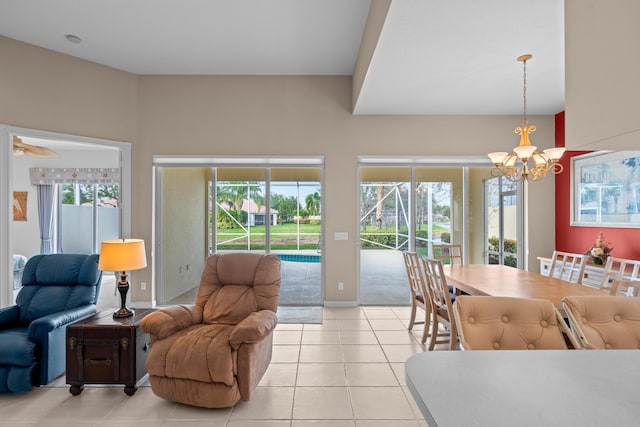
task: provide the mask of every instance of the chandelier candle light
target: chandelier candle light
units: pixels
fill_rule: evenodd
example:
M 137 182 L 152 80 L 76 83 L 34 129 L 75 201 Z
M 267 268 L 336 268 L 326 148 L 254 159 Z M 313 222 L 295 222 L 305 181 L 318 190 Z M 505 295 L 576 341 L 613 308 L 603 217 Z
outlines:
M 529 134 L 535 131 L 536 127 L 528 122 L 526 115 L 526 61 L 532 58 L 532 54 L 526 54 L 517 58 L 518 61 L 523 62 L 523 117 L 520 126 L 515 128 L 515 133 L 520 134 L 520 142 L 518 146 L 514 148 L 513 153 L 501 152 L 497 152 L 489 153 L 488 155 L 495 167 L 491 172 L 493 176 L 503 176 L 513 182 L 532 181 L 536 181 L 546 176 L 550 170 L 555 174 L 562 172 L 563 166 L 558 162 L 566 149 L 559 147 L 551 148 L 543 150 L 543 153 L 539 153 L 536 146 L 531 145 L 529 138 Z
M 114 318 L 124 318 L 133 316 L 134 311 L 126 308 L 126 297 L 129 287 L 126 271 L 142 269 L 147 266 L 144 240 L 138 239 L 117 239 L 113 240 L 106 240 L 101 243 L 101 248 L 98 268 L 103 271 L 107 271 L 120 272 L 120 280 L 117 285 L 118 290 L 121 298 L 121 308 L 112 314 Z

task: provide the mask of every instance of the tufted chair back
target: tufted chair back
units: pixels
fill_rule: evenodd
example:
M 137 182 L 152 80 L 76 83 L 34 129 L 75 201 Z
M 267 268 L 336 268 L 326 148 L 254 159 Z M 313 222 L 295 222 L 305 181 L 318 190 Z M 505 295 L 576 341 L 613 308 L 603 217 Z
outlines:
M 562 332 L 565 332 L 574 345 L 570 331 L 558 311 L 551 302 L 547 300 L 504 297 L 480 296 L 458 296 L 453 306 L 461 344 L 465 350 L 523 350 L 546 349 L 568 349 Z
M 276 256 L 248 253 L 231 253 L 222 255 L 213 255 L 207 259 L 203 272 L 195 304 L 202 308 L 203 318 L 203 324 L 220 324 L 235 325 L 245 318 L 252 312 L 263 310 L 277 311 L 280 282 L 281 278 L 279 269 L 280 261 Z
M 99 255 L 73 254 L 48 254 L 34 256 L 29 259 L 23 272 L 22 281 L 22 287 L 16 299 L 16 304 L 19 308 L 19 322 L 26 325 L 39 318 L 55 313 L 86 305 L 96 304 L 98 298 L 102 272 L 97 269 Z
M 640 298 L 632 298 L 624 296 L 576 296 L 563 298 L 563 305 L 568 316 L 573 333 L 585 348 L 598 349 L 640 349 Z

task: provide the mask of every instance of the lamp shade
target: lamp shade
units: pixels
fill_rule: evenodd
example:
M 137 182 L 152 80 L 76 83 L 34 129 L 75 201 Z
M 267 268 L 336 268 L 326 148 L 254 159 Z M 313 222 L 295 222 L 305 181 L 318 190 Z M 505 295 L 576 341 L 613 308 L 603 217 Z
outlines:
M 101 248 L 98 268 L 103 271 L 128 271 L 141 269 L 147 266 L 144 241 L 141 239 L 116 239 L 114 240 L 106 240 L 101 243 Z

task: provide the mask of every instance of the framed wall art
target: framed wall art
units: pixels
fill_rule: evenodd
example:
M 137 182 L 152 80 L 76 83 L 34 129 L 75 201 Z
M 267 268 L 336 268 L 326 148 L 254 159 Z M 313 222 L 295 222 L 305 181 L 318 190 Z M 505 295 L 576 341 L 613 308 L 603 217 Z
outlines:
M 27 198 L 28 192 L 14 191 L 13 196 L 13 217 L 14 221 L 27 221 Z
M 571 225 L 615 227 L 633 227 L 640 228 L 640 151 L 619 151 L 617 152 L 598 152 L 572 158 L 572 194 Z

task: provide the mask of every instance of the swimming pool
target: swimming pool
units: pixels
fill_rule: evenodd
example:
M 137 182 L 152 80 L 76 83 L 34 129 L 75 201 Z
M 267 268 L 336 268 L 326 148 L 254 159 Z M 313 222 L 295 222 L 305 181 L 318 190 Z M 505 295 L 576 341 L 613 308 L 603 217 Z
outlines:
M 283 261 L 296 262 L 317 263 L 321 262 L 321 255 L 297 254 L 274 254 L 277 256 Z

